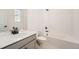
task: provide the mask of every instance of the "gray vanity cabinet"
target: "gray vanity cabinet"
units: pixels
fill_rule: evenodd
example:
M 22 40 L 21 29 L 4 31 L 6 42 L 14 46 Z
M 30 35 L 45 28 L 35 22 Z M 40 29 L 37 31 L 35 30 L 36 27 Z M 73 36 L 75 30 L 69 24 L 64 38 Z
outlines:
M 3 48 L 4 49 L 34 49 L 35 48 L 36 40 L 36 35 L 34 35 L 36 34 L 32 35 L 19 41 L 9 45 Z
M 36 47 L 36 40 L 33 40 L 33 41 L 28 44 L 27 44 L 20 49 L 35 49 Z

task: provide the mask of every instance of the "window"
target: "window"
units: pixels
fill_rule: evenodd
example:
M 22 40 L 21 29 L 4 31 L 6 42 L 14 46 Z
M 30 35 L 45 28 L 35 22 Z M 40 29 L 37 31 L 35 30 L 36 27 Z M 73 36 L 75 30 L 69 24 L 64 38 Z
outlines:
M 20 9 L 15 9 L 15 22 L 20 22 L 21 21 L 20 16 Z

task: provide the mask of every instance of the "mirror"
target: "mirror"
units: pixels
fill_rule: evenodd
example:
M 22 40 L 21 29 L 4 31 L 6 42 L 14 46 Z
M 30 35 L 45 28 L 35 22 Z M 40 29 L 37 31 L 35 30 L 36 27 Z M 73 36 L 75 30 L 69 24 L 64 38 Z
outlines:
M 5 31 L 7 26 L 7 16 L 6 15 L 8 11 L 3 9 L 0 9 L 0 32 Z
M 26 14 L 26 9 L 0 9 L 0 32 L 9 30 L 10 31 L 14 25 L 14 27 L 18 27 L 20 29 L 25 29 L 26 27 L 26 19 L 27 17 L 26 16 L 27 12 Z
M 4 30 L 5 23 L 6 19 L 5 21 L 4 17 L 0 16 L 0 32 Z

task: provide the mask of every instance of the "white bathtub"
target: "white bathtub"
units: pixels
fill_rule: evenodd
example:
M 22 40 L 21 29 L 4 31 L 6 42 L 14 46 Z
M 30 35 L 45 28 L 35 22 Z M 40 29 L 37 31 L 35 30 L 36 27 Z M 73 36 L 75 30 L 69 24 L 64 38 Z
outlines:
M 79 47 L 79 41 L 75 38 L 71 36 L 66 35 L 54 34 L 49 33 L 48 37 L 47 35 L 47 40 L 43 41 L 43 45 L 42 43 L 41 48 L 50 49 L 50 48 L 55 49 L 78 49 Z

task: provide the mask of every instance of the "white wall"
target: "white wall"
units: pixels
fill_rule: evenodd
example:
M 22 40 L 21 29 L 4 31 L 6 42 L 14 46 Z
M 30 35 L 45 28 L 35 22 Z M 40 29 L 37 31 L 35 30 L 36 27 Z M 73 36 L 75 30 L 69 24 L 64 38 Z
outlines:
M 64 34 L 62 33 L 66 34 L 71 35 L 73 34 L 73 15 L 72 10 L 60 10 L 56 9 L 58 10 L 52 9 L 48 11 L 47 11 L 44 9 L 29 9 L 28 12 L 28 17 L 27 15 L 28 19 L 27 18 L 28 22 L 28 28 L 29 30 L 40 31 L 44 32 L 44 27 L 47 26 L 49 30 L 49 32 L 56 33 L 58 33 L 61 34 L 59 33 Z
M 49 11 L 49 17 L 48 15 L 49 19 L 48 18 L 49 22 L 48 20 L 49 26 L 49 28 L 50 32 L 59 34 L 63 34 L 72 35 L 73 33 L 73 12 L 72 14 L 73 10 L 65 10 L 67 9 L 63 10 L 65 9 L 58 10 L 60 9 L 55 10 L 57 9 L 52 9 L 50 10 Z
M 43 11 L 40 9 L 28 9 L 27 12 L 27 29 L 29 30 L 36 31 L 40 31 L 38 32 L 42 31 L 43 25 Z
M 79 38 L 79 9 L 75 10 L 73 10 L 74 20 L 74 36 L 78 38 Z
M 21 25 L 20 23 L 21 29 L 22 29 L 26 30 L 27 28 L 27 9 L 22 9 L 21 12 Z
M 7 15 L 6 15 L 8 19 L 7 21 L 9 29 L 10 31 L 14 25 L 15 27 L 15 18 L 14 9 L 7 9 Z

